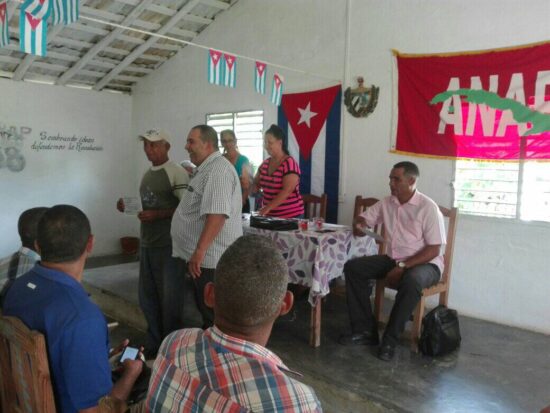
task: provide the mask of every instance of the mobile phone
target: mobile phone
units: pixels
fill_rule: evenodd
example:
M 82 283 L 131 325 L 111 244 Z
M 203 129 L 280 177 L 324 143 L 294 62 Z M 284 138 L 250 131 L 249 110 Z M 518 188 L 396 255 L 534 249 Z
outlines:
M 140 349 L 128 346 L 123 350 L 123 351 L 120 358 L 119 363 L 123 363 L 126 359 L 134 360 L 138 358 L 139 350 Z

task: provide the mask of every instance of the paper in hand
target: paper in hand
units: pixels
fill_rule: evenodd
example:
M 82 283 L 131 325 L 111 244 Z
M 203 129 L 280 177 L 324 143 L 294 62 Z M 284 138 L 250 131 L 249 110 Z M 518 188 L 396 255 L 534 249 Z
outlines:
M 361 231 L 366 235 L 371 237 L 375 239 L 376 241 L 385 242 L 385 239 L 379 234 L 370 230 L 365 227 L 360 227 Z
M 123 197 L 124 207 L 124 213 L 127 214 L 132 215 L 136 215 L 142 210 L 141 199 L 138 197 Z

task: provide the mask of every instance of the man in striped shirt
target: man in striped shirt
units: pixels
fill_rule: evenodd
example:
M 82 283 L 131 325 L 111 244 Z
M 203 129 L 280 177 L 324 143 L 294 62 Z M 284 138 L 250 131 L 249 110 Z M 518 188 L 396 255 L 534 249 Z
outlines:
M 213 325 L 213 311 L 204 304 L 204 289 L 206 284 L 213 280 L 214 270 L 222 254 L 242 233 L 242 220 L 241 216 L 242 196 L 240 181 L 232 164 L 219 152 L 217 132 L 211 127 L 206 125 L 199 125 L 192 128 L 188 135 L 186 147 L 191 160 L 197 167 L 189 183 L 186 194 L 178 206 L 172 219 L 171 232 L 173 247 L 173 256 L 179 259 L 172 260 L 167 270 L 178 276 L 168 277 L 173 282 L 165 292 L 172 295 L 172 299 L 181 301 L 185 274 L 190 274 L 193 279 L 196 303 L 203 319 L 204 328 Z
M 22 213 L 18 220 L 18 230 L 22 245 L 17 252 L 4 258 L 0 259 L 0 308 L 1 310 L 4 297 L 16 278 L 24 274 L 32 269 L 36 262 L 40 261 L 40 256 L 36 250 L 35 242 L 37 233 L 38 223 L 41 218 L 47 209 L 46 207 L 37 207 L 26 210 Z
M 249 235 L 240 238 L 226 250 L 219 261 L 215 274 L 215 281 L 206 286 L 205 296 L 207 304 L 214 308 L 215 325 L 205 331 L 198 329 L 177 330 L 164 340 L 154 365 L 146 402 L 147 412 L 178 413 L 196 411 L 208 413 L 257 412 L 284 412 L 288 413 L 321 412 L 321 405 L 312 389 L 290 376 L 298 375 L 288 369 L 277 356 L 265 347 L 277 316 L 287 314 L 293 303 L 293 296 L 286 288 L 288 280 L 288 270 L 286 262 L 272 241 L 265 237 L 254 235 Z

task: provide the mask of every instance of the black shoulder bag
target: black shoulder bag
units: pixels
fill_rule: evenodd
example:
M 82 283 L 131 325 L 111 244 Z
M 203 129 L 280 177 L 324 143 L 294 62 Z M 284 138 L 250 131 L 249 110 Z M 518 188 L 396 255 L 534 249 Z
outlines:
M 431 356 L 438 356 L 446 354 L 454 350 L 459 347 L 461 340 L 458 317 L 457 312 L 442 305 L 440 305 L 425 315 L 422 321 L 422 329 L 419 344 L 419 349 L 423 354 Z

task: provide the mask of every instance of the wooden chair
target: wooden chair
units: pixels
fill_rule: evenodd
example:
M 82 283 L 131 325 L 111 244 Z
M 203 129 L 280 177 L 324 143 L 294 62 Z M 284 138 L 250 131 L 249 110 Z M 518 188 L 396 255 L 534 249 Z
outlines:
M 8 317 L 2 316 L 0 320 L 0 366 L 2 374 L 0 376 L 0 392 L 3 412 L 23 413 L 55 413 L 56 409 L 53 395 L 44 336 L 38 332 L 29 330 L 20 320 L 14 317 Z
M 28 329 L 17 317 L 2 316 L 0 312 L 0 389 L 1 411 L 8 413 L 57 413 L 55 404 L 44 336 L 40 332 Z M 99 413 L 121 413 L 127 410 L 126 403 L 109 397 L 103 397 L 99 402 Z
M 376 198 L 364 198 L 360 195 L 357 195 L 355 199 L 354 209 L 353 216 L 354 219 L 368 208 L 380 201 Z M 382 236 L 382 238 L 385 238 L 385 230 L 383 225 L 378 225 L 372 230 Z M 378 245 L 378 254 L 385 254 L 385 243 L 375 240 Z
M 326 220 L 326 216 L 327 202 L 328 201 L 327 194 L 323 194 L 320 196 L 309 194 L 303 194 L 302 197 L 304 204 L 304 210 L 305 212 L 304 217 L 307 219 L 316 217 L 320 217 Z
M 455 235 L 458 217 L 458 212 L 457 208 L 453 208 L 449 209 L 441 206 L 439 208 L 444 217 L 448 219 L 447 236 L 444 257 L 444 270 L 439 283 L 431 287 L 423 289 L 420 301 L 417 305 L 413 314 L 413 324 L 411 332 L 411 348 L 414 352 L 418 352 L 418 341 L 420 336 L 422 321 L 424 314 L 426 297 L 439 294 L 439 304 L 447 306 L 451 280 L 451 275 L 453 256 Z M 377 280 L 374 304 L 374 312 L 376 320 L 380 324 L 382 321 L 382 310 L 385 288 L 392 288 L 387 286 L 385 280 Z

